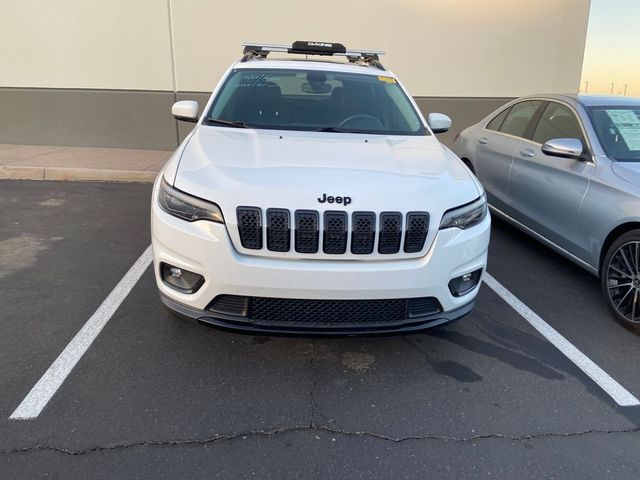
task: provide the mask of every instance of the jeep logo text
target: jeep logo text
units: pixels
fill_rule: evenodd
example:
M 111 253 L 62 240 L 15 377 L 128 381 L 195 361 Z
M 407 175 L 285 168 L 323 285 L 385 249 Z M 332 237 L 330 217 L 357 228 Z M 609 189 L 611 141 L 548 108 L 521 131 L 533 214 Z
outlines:
M 333 203 L 342 204 L 347 207 L 352 201 L 351 197 L 347 196 L 329 196 L 325 193 L 323 193 L 322 196 L 317 199 L 319 203 Z

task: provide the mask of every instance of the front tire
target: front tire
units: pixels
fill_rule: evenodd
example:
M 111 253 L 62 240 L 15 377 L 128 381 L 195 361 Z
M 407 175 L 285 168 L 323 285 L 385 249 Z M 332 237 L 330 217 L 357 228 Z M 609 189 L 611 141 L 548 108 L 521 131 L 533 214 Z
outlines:
M 609 248 L 604 259 L 601 272 L 602 289 L 617 320 L 626 327 L 640 335 L 640 228 L 628 232 L 619 237 Z

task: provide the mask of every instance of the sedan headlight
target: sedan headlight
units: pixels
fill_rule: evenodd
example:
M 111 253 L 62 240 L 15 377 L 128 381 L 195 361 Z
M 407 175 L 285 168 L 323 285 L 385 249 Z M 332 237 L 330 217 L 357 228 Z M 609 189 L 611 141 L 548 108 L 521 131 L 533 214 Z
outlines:
M 172 187 L 162 178 L 159 190 L 158 201 L 159 205 L 166 213 L 190 222 L 198 220 L 205 220 L 220 223 L 225 223 L 220 208 L 215 204 L 186 194 Z
M 444 214 L 440 225 L 440 229 L 450 228 L 454 227 L 464 229 L 474 226 L 481 222 L 487 216 L 487 206 L 486 197 L 483 193 L 481 197 L 468 204 L 448 210 Z

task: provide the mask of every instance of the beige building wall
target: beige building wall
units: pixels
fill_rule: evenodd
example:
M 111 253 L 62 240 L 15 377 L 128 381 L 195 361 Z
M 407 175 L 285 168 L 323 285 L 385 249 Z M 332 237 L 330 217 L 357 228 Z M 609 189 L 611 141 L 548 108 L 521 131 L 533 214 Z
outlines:
M 2 24 L 0 37 L 0 142 L 137 147 L 142 148 L 172 148 L 184 133 L 168 114 L 171 103 L 177 98 L 205 99 L 229 64 L 240 57 L 242 41 L 250 41 L 287 44 L 296 39 L 338 41 L 350 47 L 386 50 L 383 64 L 400 76 L 426 112 L 434 106 L 454 116 L 455 133 L 514 96 L 536 92 L 576 92 L 579 86 L 590 0 L 538 0 L 531 2 L 511 0 L 354 0 L 311 2 L 284 0 L 226 2 L 211 0 L 0 0 Z M 50 127 L 44 132 L 40 127 L 43 119 Z
M 168 4 L 165 0 L 0 0 L 0 86 L 9 87 L 72 88 L 143 90 L 173 90 Z
M 287 44 L 297 39 L 341 42 L 349 47 L 379 49 L 387 52 L 382 63 L 400 76 L 414 96 L 512 97 L 534 92 L 569 92 L 578 90 L 588 20 L 589 0 L 537 0 L 532 2 L 515 0 L 350 0 L 339 2 L 302 2 L 294 0 L 276 0 L 256 2 L 249 9 L 246 2 L 221 3 L 208 0 L 173 1 L 173 18 L 177 84 L 180 91 L 205 91 L 211 89 L 228 65 L 239 56 L 242 41 L 256 41 Z M 207 45 L 220 47 L 208 50 Z

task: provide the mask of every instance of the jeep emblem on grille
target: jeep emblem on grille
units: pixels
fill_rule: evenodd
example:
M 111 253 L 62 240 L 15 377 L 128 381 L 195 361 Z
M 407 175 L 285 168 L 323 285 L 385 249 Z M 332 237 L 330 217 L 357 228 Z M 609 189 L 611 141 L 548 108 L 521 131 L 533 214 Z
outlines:
M 322 196 L 317 199 L 319 203 L 333 203 L 342 204 L 347 207 L 352 201 L 351 197 L 347 196 L 329 196 L 325 193 L 323 193 Z

